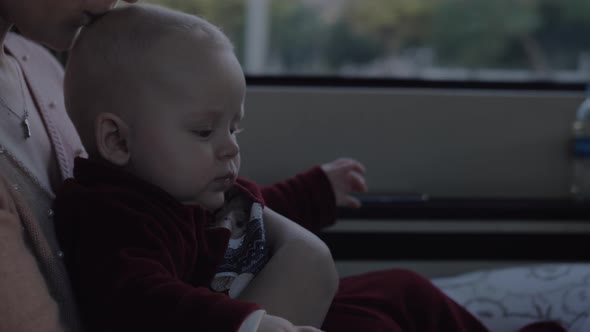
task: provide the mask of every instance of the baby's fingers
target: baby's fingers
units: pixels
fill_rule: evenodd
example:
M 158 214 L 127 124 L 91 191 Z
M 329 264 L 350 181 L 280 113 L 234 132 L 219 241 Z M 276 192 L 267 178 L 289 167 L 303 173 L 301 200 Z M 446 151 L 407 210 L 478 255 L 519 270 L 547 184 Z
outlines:
M 351 158 L 342 158 L 338 160 L 339 164 L 339 166 L 348 170 L 352 170 L 362 174 L 366 173 L 365 172 L 365 168 L 363 164 L 356 160 Z
M 350 172 L 347 176 L 348 183 L 349 187 L 352 192 L 356 192 L 363 193 L 368 191 L 368 187 L 366 183 L 365 179 L 363 175 L 356 172 Z
M 342 200 L 341 204 L 337 204 L 338 206 L 350 208 L 360 208 L 362 204 L 360 200 L 358 198 L 348 195 L 346 195 Z

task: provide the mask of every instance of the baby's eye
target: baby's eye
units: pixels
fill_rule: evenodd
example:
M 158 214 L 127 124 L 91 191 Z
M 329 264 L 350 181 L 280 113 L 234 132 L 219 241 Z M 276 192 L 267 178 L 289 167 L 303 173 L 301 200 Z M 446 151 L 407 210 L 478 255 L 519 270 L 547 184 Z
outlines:
M 212 135 L 213 131 L 214 130 L 206 129 L 204 130 L 192 130 L 192 132 L 196 135 L 201 138 L 208 138 Z

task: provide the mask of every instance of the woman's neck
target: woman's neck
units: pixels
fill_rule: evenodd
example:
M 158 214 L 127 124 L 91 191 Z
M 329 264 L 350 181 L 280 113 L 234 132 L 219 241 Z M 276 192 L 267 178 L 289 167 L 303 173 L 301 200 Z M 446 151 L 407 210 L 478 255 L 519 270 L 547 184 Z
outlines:
M 7 22 L 1 16 L 0 18 L 0 61 L 4 62 L 6 58 L 6 55 L 4 49 L 4 45 L 6 37 L 12 26 L 12 24 Z

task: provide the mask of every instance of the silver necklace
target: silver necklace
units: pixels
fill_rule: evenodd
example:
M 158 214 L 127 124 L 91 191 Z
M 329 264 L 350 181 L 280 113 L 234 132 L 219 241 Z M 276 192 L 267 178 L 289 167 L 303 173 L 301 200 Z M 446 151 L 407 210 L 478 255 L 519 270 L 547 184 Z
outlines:
M 25 98 L 25 94 L 23 84 L 24 78 L 21 73 L 20 67 L 16 64 L 14 64 L 15 68 L 17 72 L 21 94 L 23 102 L 23 106 L 24 112 L 22 118 L 18 113 L 11 109 L 0 95 L 0 104 L 5 108 L 11 113 L 21 120 L 21 124 L 23 128 L 24 132 L 25 139 L 31 138 L 30 124 L 29 126 L 28 118 L 29 112 L 28 114 L 27 103 Z

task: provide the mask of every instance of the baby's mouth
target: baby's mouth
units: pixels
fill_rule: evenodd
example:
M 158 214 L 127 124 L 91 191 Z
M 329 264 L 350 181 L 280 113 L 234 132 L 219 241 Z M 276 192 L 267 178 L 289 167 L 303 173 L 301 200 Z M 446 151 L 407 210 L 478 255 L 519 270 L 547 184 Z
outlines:
M 236 175 L 232 173 L 228 173 L 228 174 L 215 178 L 213 182 L 214 184 L 215 189 L 223 190 L 224 191 L 228 190 L 234 183 L 236 179 Z

